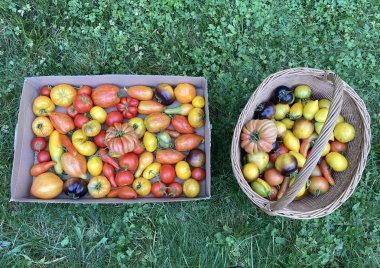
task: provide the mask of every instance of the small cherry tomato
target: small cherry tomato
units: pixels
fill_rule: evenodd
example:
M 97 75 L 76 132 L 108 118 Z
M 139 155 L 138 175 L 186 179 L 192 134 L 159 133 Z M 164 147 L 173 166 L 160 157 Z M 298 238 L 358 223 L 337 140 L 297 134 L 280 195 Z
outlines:
M 51 160 L 51 157 L 49 152 L 47 151 L 41 151 L 37 154 L 37 158 L 38 162 L 47 162 Z
M 116 111 L 112 111 L 107 115 L 106 120 L 106 122 L 107 126 L 111 126 L 115 124 L 116 123 L 122 123 L 124 118 L 122 114 L 120 112 Z
M 41 87 L 39 92 L 41 96 L 45 96 L 50 97 L 50 90 L 49 86 L 46 85 Z
M 191 177 L 198 181 L 201 181 L 205 179 L 206 175 L 206 173 L 204 169 L 198 167 L 194 169 L 193 168 L 191 175 L 192 173 Z
M 74 123 L 75 127 L 79 129 L 79 128 L 83 128 L 81 127 L 86 123 L 90 121 L 90 119 L 86 116 L 81 114 L 77 114 L 79 115 L 76 115 L 74 119 Z
M 154 196 L 160 198 L 166 195 L 166 185 L 164 183 L 157 181 L 158 182 L 154 182 L 151 187 L 151 192 L 153 195 Z
M 171 165 L 165 164 L 161 166 L 160 173 L 160 177 L 162 182 L 168 184 L 173 183 L 176 175 L 174 167 Z
M 175 198 L 179 197 L 182 193 L 182 186 L 181 184 L 177 182 L 172 182 L 174 183 L 169 184 L 167 188 L 167 193 L 170 197 Z
M 77 93 L 78 95 L 83 94 L 87 94 L 85 95 L 91 96 L 92 90 L 90 86 L 86 85 L 82 85 L 79 89 Z
M 41 137 L 37 137 L 33 139 L 31 143 L 31 147 L 33 151 L 39 152 L 45 149 L 47 145 L 47 143 L 45 139 Z

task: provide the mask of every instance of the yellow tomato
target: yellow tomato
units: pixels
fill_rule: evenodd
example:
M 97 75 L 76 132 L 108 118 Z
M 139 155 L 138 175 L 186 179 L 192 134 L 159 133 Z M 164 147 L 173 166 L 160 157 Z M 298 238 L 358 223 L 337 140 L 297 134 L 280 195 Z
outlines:
M 204 113 L 202 109 L 200 108 L 193 108 L 190 112 L 188 116 L 188 120 L 190 125 L 195 128 L 201 128 L 204 124 Z
M 317 112 L 318 112 L 319 108 L 318 104 L 318 100 L 309 100 L 304 107 L 303 111 L 303 115 L 305 119 L 310 120 L 312 120 Z
M 90 113 L 91 117 L 95 120 L 102 124 L 105 122 L 107 116 L 107 112 L 101 107 L 97 106 L 95 106 L 91 108 Z
M 191 103 L 192 101 L 196 96 L 196 89 L 193 85 L 186 83 L 180 83 L 182 84 L 178 84 L 174 90 L 174 93 L 177 100 L 181 103 Z
M 135 179 L 132 186 L 133 188 L 139 196 L 146 196 L 150 193 L 151 189 L 151 184 L 149 180 L 144 178 L 138 178 L 136 179 Z
M 294 121 L 293 121 L 288 118 L 284 118 L 281 122 L 287 127 L 285 128 L 289 130 L 292 129 L 294 125 Z
M 143 177 L 146 179 L 152 179 L 158 175 L 159 175 L 161 167 L 161 164 L 156 162 L 147 166 L 143 173 Z
M 348 161 L 347 160 L 344 156 L 337 152 L 331 152 L 327 154 L 325 158 L 327 163 L 333 170 L 337 172 L 341 172 L 347 169 L 348 165 Z
M 311 136 L 314 131 L 314 126 L 312 122 L 302 118 L 296 120 L 292 130 L 293 134 L 299 139 L 305 139 Z
M 320 99 L 318 103 L 320 109 L 325 108 L 329 109 L 331 105 L 331 101 L 327 99 Z
M 315 125 L 315 132 L 319 135 L 323 127 L 324 123 L 322 123 L 316 122 Z M 334 133 L 332 133 L 329 140 L 334 141 L 335 137 L 334 139 Z
M 87 168 L 89 172 L 92 176 L 98 176 L 101 174 L 103 167 L 103 163 L 100 157 L 98 156 L 93 156 L 88 160 L 87 164 Z
M 345 122 L 345 120 L 343 116 L 341 115 L 339 115 L 339 116 L 336 123 L 337 124 L 344 122 Z
M 260 172 L 261 173 L 264 171 L 269 161 L 269 157 L 268 153 L 264 152 L 258 152 L 254 153 L 251 153 L 247 154 L 247 162 L 249 163 L 253 163 L 256 165 Z
M 143 140 L 143 142 L 145 149 L 149 152 L 154 152 L 157 148 L 157 143 L 158 143 L 157 139 L 155 135 L 149 132 L 145 132 Z
M 102 198 L 106 196 L 110 191 L 111 189 L 111 185 L 107 178 L 104 176 L 96 176 L 92 178 L 91 178 L 88 184 L 88 188 L 87 186 L 90 195 L 94 198 Z
M 85 134 L 85 135 L 89 137 L 93 137 L 97 135 L 101 130 L 101 124 L 96 120 L 90 120 L 90 121 L 86 123 L 82 126 L 82 130 Z
M 77 94 L 76 90 L 71 85 L 65 84 L 61 84 L 52 88 L 50 92 L 50 96 L 55 105 L 60 106 L 66 107 L 71 105 L 72 104 L 74 99 Z
M 300 143 L 299 139 L 295 136 L 294 135 L 291 131 L 287 130 L 285 135 L 283 139 L 283 142 L 286 147 L 290 150 L 292 151 L 299 152 L 300 147 Z
M 248 163 L 243 166 L 243 175 L 245 179 L 249 182 L 251 182 L 255 180 L 259 177 L 259 172 L 260 174 L 258 167 L 253 163 Z
M 47 116 L 48 114 L 49 113 L 54 111 L 55 110 L 55 106 L 51 99 L 45 96 L 39 96 L 34 100 L 33 105 L 33 113 L 37 116 Z
M 334 135 L 337 140 L 343 143 L 346 143 L 352 141 L 355 137 L 355 129 L 351 124 L 343 122 L 336 125 L 334 129 Z
M 205 99 L 201 96 L 196 96 L 192 101 L 192 105 L 196 108 L 203 108 L 205 105 Z
M 49 118 L 42 116 L 38 116 L 40 117 L 36 117 L 32 123 L 32 129 L 35 135 L 39 137 L 45 137 L 50 136 L 50 135 L 54 129 L 53 126 L 50 121 Z
M 191 175 L 191 171 L 190 167 L 188 163 L 184 161 L 181 161 L 177 163 L 175 167 L 176 174 L 179 179 L 185 180 L 189 179 Z
M 185 181 L 183 185 L 183 192 L 186 197 L 192 198 L 197 197 L 200 191 L 200 186 L 199 182 L 194 179 L 189 179 Z
M 143 119 L 139 118 L 140 117 L 136 117 L 131 119 L 128 121 L 128 124 L 134 128 L 135 132 L 139 139 L 143 137 L 146 131 L 146 127 L 145 127 Z
M 296 197 L 297 198 L 298 198 L 304 195 L 306 190 L 306 184 L 305 184 L 298 193 Z M 292 178 L 289 184 L 289 187 L 294 183 L 295 179 L 295 178 L 296 177 Z
M 275 120 L 281 120 L 285 118 L 288 113 L 290 109 L 289 105 L 287 104 L 286 104 L 279 103 L 275 105 L 275 112 L 274 116 Z
M 323 123 L 326 121 L 328 112 L 330 110 L 327 108 L 321 108 L 315 115 L 314 120 L 315 118 L 315 121 Z
M 321 156 L 326 156 L 330 151 L 331 147 L 330 143 L 327 143 L 325 147 L 325 150 L 323 151 Z
M 96 144 L 93 142 L 88 140 L 88 138 L 84 132 L 80 129 L 79 129 L 75 131 L 72 136 L 72 143 L 79 153 L 85 156 L 91 156 L 96 153 L 97 148 Z
M 303 155 L 298 152 L 293 151 L 289 151 L 289 154 L 293 155 L 297 160 L 297 164 L 298 168 L 302 168 L 304 165 L 306 161 L 306 159 Z
M 291 120 L 295 120 L 301 118 L 303 113 L 303 106 L 301 102 L 297 102 L 292 105 L 289 111 L 289 117 Z
M 282 122 L 278 121 L 275 121 L 275 123 L 277 130 L 278 134 L 277 134 L 279 138 L 283 138 L 285 135 L 287 129 L 286 125 Z
M 295 88 L 294 93 L 295 97 L 301 99 L 308 99 L 310 96 L 312 91 L 310 87 L 306 85 L 300 85 Z

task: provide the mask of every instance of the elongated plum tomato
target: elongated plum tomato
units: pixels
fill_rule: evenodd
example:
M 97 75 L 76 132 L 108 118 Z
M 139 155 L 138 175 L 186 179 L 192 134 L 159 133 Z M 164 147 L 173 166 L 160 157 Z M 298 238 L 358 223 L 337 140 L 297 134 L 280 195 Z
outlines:
M 271 168 L 266 171 L 265 171 L 264 175 L 264 179 L 269 185 L 274 186 L 280 185 L 283 181 L 284 180 L 284 176 L 274 168 Z
M 276 169 L 283 175 L 285 176 L 289 176 L 292 173 L 297 170 L 297 161 L 296 157 L 288 153 L 286 153 L 281 155 L 276 159 L 275 164 Z

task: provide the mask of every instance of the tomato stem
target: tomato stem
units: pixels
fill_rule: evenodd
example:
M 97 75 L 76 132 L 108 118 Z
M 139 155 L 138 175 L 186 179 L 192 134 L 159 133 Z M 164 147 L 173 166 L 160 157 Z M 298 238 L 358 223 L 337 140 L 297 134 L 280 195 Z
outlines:
M 250 137 L 251 141 L 256 142 L 259 140 L 259 133 L 256 131 L 254 131 L 251 135 Z

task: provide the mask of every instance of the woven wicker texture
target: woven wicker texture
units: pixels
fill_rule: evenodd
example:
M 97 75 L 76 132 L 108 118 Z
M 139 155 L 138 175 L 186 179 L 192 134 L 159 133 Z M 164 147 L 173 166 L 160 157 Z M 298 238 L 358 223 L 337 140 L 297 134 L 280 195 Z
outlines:
M 331 72 L 307 68 L 295 68 L 278 72 L 267 77 L 254 92 L 243 110 L 236 125 L 232 141 L 231 158 L 233 170 L 238 183 L 249 199 L 269 215 L 276 215 L 299 219 L 319 218 L 331 213 L 341 206 L 351 195 L 359 181 L 370 149 L 370 118 L 363 102 L 353 89 L 337 76 Z M 281 85 L 293 87 L 302 84 L 309 85 L 312 89 L 312 99 L 328 98 L 332 101 L 326 122 L 303 168 L 300 172 L 296 180 L 279 201 L 270 201 L 260 196 L 254 192 L 244 178 L 242 172 L 242 151 L 240 147 L 240 134 L 244 124 L 252 118 L 257 105 L 270 99 L 274 89 Z M 348 144 L 348 149 L 345 155 L 349 163 L 348 167 L 344 172 L 332 173 L 336 183 L 335 187 L 330 187 L 329 192 L 317 197 L 310 196 L 298 201 L 292 201 L 307 180 L 318 161 L 333 130 L 339 114 L 343 115 L 346 121 L 354 126 L 356 130 L 356 138 Z

